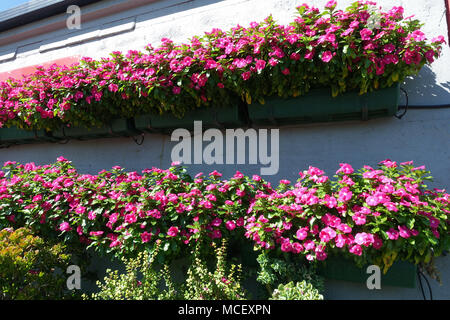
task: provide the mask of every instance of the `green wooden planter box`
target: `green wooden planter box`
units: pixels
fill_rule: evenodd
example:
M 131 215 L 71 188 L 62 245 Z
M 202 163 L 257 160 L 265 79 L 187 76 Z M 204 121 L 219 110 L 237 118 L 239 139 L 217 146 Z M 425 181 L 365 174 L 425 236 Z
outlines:
M 359 268 L 355 265 L 353 261 L 338 257 L 329 257 L 319 268 L 319 273 L 328 279 L 355 282 L 365 284 L 368 278 L 371 274 L 366 273 L 367 267 Z M 383 285 L 410 288 L 416 288 L 417 283 L 417 265 L 403 261 L 396 261 L 384 275 L 381 269 L 381 288 Z
M 330 93 L 330 89 L 326 88 L 320 89 L 314 89 L 305 95 L 300 97 L 285 99 L 276 97 L 267 99 L 264 105 L 257 103 L 250 104 L 248 107 L 249 116 L 253 124 L 258 125 L 279 125 L 318 122 L 340 121 L 353 120 L 365 120 L 382 117 L 392 116 L 398 111 L 399 89 L 399 85 L 387 88 L 378 90 L 362 95 L 357 92 L 349 92 L 333 98 Z
M 22 129 L 15 127 L 8 128 L 0 128 L 0 145 L 7 146 L 17 144 L 24 144 L 35 143 L 45 141 L 53 141 L 57 140 L 51 135 L 51 133 L 44 130 L 28 130 Z
M 53 136 L 62 139 L 71 139 L 84 140 L 100 138 L 123 136 L 132 136 L 138 133 L 134 128 L 132 119 L 118 119 L 113 121 L 112 121 L 110 125 L 98 128 L 72 127 L 65 127 L 53 132 Z
M 235 106 L 215 108 L 214 107 L 206 108 L 201 108 L 187 111 L 183 118 L 178 118 L 172 115 L 154 115 L 150 114 L 139 116 L 134 119 L 136 129 L 147 132 L 167 132 L 177 128 L 184 128 L 192 131 L 194 127 L 194 121 L 202 121 L 202 128 L 233 128 L 245 125 L 242 113 L 237 103 Z

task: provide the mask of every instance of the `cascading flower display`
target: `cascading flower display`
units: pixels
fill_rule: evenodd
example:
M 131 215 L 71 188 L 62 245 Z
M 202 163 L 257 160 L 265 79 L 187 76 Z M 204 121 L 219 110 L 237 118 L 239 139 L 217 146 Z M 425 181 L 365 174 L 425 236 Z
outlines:
M 182 116 L 186 110 L 198 107 L 231 105 L 241 99 L 249 103 L 256 101 L 263 103 L 265 98 L 272 96 L 293 97 L 308 93 L 310 88 L 327 87 L 334 96 L 347 91 L 359 90 L 361 94 L 380 88 L 388 87 L 419 71 L 426 64 L 430 64 L 439 56 L 444 37 L 439 36 L 428 41 L 421 29 L 420 21 L 404 16 L 403 7 L 394 7 L 386 12 L 380 10 L 373 1 L 357 1 L 345 10 L 336 10 L 336 2 L 330 1 L 322 11 L 304 4 L 297 7 L 297 15 L 290 25 L 280 25 L 270 16 L 260 23 L 253 22 L 247 27 L 237 26 L 228 31 L 215 29 L 200 36 L 193 37 L 188 43 L 176 44 L 165 38 L 157 49 L 148 44 L 145 51 L 130 50 L 126 54 L 114 50 L 109 57 L 96 60 L 86 57 L 79 62 L 70 66 L 53 65 L 47 68 L 39 67 L 37 71 L 20 79 L 10 79 L 0 83 L 0 127 L 16 126 L 27 129 L 58 129 L 62 126 L 79 126 L 92 127 L 106 124 L 114 118 L 129 118 L 146 113 L 160 114 L 167 113 Z
M 68 242 L 94 247 L 101 252 L 122 255 L 134 254 L 158 243 L 167 258 L 174 257 L 200 238 L 214 241 L 226 237 L 245 237 L 254 242 L 255 249 L 280 251 L 301 256 L 310 261 L 321 261 L 335 253 L 352 257 L 358 264 L 375 263 L 387 269 L 398 259 L 427 264 L 450 247 L 448 232 L 450 197 L 444 190 L 429 190 L 423 182 L 431 177 L 423 166 L 415 167 L 412 162 L 397 163 L 390 160 L 381 161 L 377 170 L 367 165 L 357 172 L 348 164 L 340 164 L 333 181 L 320 169 L 312 167 L 300 173 L 300 179 L 294 184 L 284 178 L 276 188 L 256 175 L 250 178 L 239 172 L 226 181 L 217 170 L 205 175 L 201 173 L 192 178 L 183 167 L 175 165 L 166 170 L 155 168 L 143 170 L 142 173 L 128 172 L 117 166 L 110 171 L 103 170 L 96 175 L 79 174 L 67 159 L 60 157 L 55 164 L 39 166 L 29 163 L 24 165 L 9 161 L 1 172 L 0 185 L 0 228 L 27 226 L 42 234 L 51 237 L 58 235 Z

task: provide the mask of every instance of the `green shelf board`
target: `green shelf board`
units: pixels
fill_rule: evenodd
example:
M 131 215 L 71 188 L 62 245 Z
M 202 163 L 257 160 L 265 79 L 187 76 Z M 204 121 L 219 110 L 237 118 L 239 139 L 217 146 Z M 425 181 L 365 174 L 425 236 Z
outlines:
M 318 89 L 314 89 L 305 95 L 294 98 L 283 99 L 278 97 L 267 98 L 264 105 L 257 103 L 250 104 L 248 107 L 249 116 L 253 124 L 258 125 L 278 125 L 321 122 L 357 120 L 365 120 L 383 117 L 392 116 L 398 111 L 399 91 L 399 85 L 377 90 L 363 95 L 361 95 L 357 92 L 349 92 L 339 95 L 334 98 L 330 95 L 330 89 L 326 88 Z
M 91 139 L 111 137 L 120 136 L 131 136 L 139 133 L 133 128 L 131 120 L 123 119 L 118 119 L 113 121 L 112 121 L 110 125 L 98 128 L 72 127 L 66 127 L 53 132 L 53 136 L 61 139 L 65 138 L 82 140 L 87 139 Z
M 319 273 L 327 279 L 353 282 L 365 284 L 370 275 L 366 272 L 367 266 L 361 268 L 357 267 L 353 261 L 339 257 L 329 257 L 319 268 Z M 403 261 L 396 261 L 388 270 L 384 275 L 381 268 L 381 285 L 400 287 L 411 288 L 416 288 L 417 284 L 417 266 L 411 263 Z
M 15 127 L 10 127 L 8 128 L 0 128 L 0 144 L 5 145 L 24 144 L 35 143 L 43 141 L 54 141 L 54 139 L 49 132 L 47 132 L 44 130 L 28 130 L 22 129 Z
M 180 128 L 184 128 L 192 131 L 194 127 L 194 121 L 202 121 L 202 128 L 233 128 L 245 125 L 241 111 L 238 105 L 233 105 L 235 106 L 216 108 L 200 108 L 187 111 L 182 118 L 178 118 L 172 115 L 156 115 L 148 114 L 136 117 L 135 120 L 135 127 L 139 130 L 149 132 L 167 132 L 173 129 Z

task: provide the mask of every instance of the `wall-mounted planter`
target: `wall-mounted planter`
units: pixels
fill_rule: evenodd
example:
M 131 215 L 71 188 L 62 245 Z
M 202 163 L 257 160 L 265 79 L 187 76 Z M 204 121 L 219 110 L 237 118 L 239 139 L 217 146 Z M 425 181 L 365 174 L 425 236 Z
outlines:
M 249 117 L 253 124 L 258 125 L 277 125 L 335 121 L 356 120 L 366 120 L 374 118 L 392 116 L 398 111 L 399 89 L 399 85 L 387 88 L 378 90 L 362 95 L 357 92 L 349 92 L 338 96 L 334 98 L 330 95 L 330 89 L 326 88 L 320 89 L 314 89 L 305 95 L 300 97 L 285 99 L 276 97 L 266 99 L 265 104 L 253 103 L 248 106 Z
M 233 128 L 245 125 L 245 122 L 241 110 L 237 104 L 230 107 L 213 108 L 215 107 L 205 108 L 201 108 L 187 111 L 183 118 L 178 118 L 172 115 L 143 115 L 135 118 L 135 125 L 136 129 L 147 132 L 167 132 L 177 128 L 184 128 L 192 131 L 194 127 L 194 121 L 202 121 L 202 128 Z
M 324 264 L 319 267 L 319 273 L 328 279 L 361 283 L 365 284 L 370 274 L 366 273 L 367 267 L 359 268 L 350 260 L 338 257 L 329 257 Z M 396 261 L 384 275 L 381 269 L 381 286 L 385 285 L 390 286 L 412 288 L 416 288 L 417 274 L 417 266 L 413 264 L 403 261 Z
M 45 141 L 55 141 L 55 138 L 51 134 L 51 133 L 44 130 L 30 130 L 20 129 L 16 127 L 11 127 L 9 128 L 0 128 L 0 145 L 4 146 L 8 146 L 16 144 L 24 144 L 35 143 Z
M 134 128 L 132 119 L 117 119 L 112 121 L 110 125 L 98 128 L 72 127 L 65 127 L 53 132 L 53 136 L 62 139 L 69 139 L 86 140 L 91 139 L 111 137 L 128 136 L 132 136 L 138 134 L 138 133 Z

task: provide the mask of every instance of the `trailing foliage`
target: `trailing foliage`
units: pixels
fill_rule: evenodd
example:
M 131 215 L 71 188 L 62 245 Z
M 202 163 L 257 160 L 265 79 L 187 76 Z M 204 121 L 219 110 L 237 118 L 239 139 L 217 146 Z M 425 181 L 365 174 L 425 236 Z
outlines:
M 115 50 L 109 57 L 96 60 L 86 57 L 79 62 L 70 66 L 53 65 L 47 68 L 39 67 L 37 71 L 20 79 L 10 79 L 0 83 L 0 127 L 15 126 L 26 129 L 58 129 L 62 126 L 80 126 L 91 127 L 104 125 L 115 118 L 130 118 L 144 113 L 161 114 L 165 113 L 182 116 L 188 109 L 211 106 L 229 106 L 241 99 L 250 104 L 253 100 L 264 104 L 264 99 L 271 96 L 294 97 L 308 92 L 311 87 L 329 87 L 333 97 L 346 91 L 357 90 L 362 94 L 369 91 L 390 86 L 417 72 L 426 64 L 430 64 L 439 56 L 444 37 L 439 36 L 429 41 L 420 29 L 422 25 L 418 20 L 403 17 L 403 7 L 394 7 L 387 12 L 381 11 L 373 1 L 357 1 L 345 10 L 336 10 L 336 1 L 329 1 L 323 11 L 305 4 L 296 7 L 297 15 L 290 25 L 280 25 L 270 16 L 260 23 L 253 22 L 247 27 L 237 26 L 228 31 L 215 29 L 200 36 L 193 37 L 187 44 L 175 44 L 169 39 L 162 39 L 162 45 L 155 48 L 148 44 L 144 52 L 131 50 L 124 54 Z
M 304 282 L 312 285 L 317 290 L 320 292 L 324 292 L 324 279 L 316 273 L 316 265 L 309 265 L 298 259 L 291 259 L 287 254 L 277 257 L 270 251 L 264 251 L 258 256 L 257 260 L 259 267 L 257 281 L 265 285 L 269 296 L 273 296 L 276 292 L 271 288 L 279 288 L 287 283 L 299 283 Z
M 366 165 L 357 172 L 348 164 L 340 164 L 333 181 L 320 169 L 312 167 L 300 173 L 300 178 L 294 186 L 287 180 L 282 180 L 276 188 L 256 175 L 250 178 L 238 172 L 228 180 L 221 179 L 221 173 L 214 171 L 206 176 L 201 173 L 191 178 L 183 167 L 173 166 L 166 170 L 156 168 L 143 170 L 141 174 L 115 167 L 110 171 L 103 170 L 97 175 L 79 174 L 69 161 L 60 157 L 56 163 L 42 166 L 29 163 L 24 165 L 8 161 L 0 175 L 0 228 L 26 226 L 46 238 L 58 237 L 68 243 L 89 246 L 103 253 L 112 253 L 119 256 L 133 255 L 152 247 L 158 242 L 161 247 L 160 262 L 168 261 L 174 257 L 187 254 L 200 239 L 208 244 L 232 237 L 245 237 L 253 241 L 256 250 L 284 252 L 289 255 L 305 257 L 307 261 L 322 261 L 331 253 L 348 256 L 361 266 L 367 263 L 380 265 L 385 271 L 397 260 L 428 264 L 450 247 L 448 234 L 449 194 L 442 190 L 429 190 L 424 182 L 432 178 L 424 166 L 415 167 L 412 162 L 397 163 L 390 160 L 381 161 L 378 170 Z
M 168 266 L 166 265 L 159 269 L 155 267 L 155 259 L 159 250 L 159 246 L 155 246 L 155 250 L 151 251 L 148 250 L 139 252 L 137 257 L 128 259 L 122 258 L 126 271 L 120 274 L 118 270 L 113 271 L 108 269 L 104 282 L 97 281 L 97 285 L 100 290 L 90 296 L 84 294 L 82 299 L 107 300 L 158 300 L 179 299 L 181 296 L 176 289 L 169 272 Z
M 202 258 L 199 244 L 198 243 L 192 253 L 193 261 L 187 273 L 186 286 L 184 292 L 184 298 L 188 300 L 244 300 L 246 294 L 240 283 L 241 266 L 232 264 L 228 267 L 226 257 L 226 240 L 223 238 L 221 247 L 215 248 L 216 264 L 213 272 L 209 271 L 207 264 Z
M 203 251 L 200 245 L 196 245 L 192 252 L 191 263 L 183 283 L 176 283 L 173 279 L 170 268 L 167 264 L 158 266 L 156 257 L 159 251 L 159 244 L 153 250 L 141 251 L 136 258 L 123 259 L 126 269 L 125 273 L 120 274 L 116 271 L 107 270 L 108 274 L 103 283 L 96 282 L 100 289 L 99 293 L 95 293 L 90 297 L 84 294 L 83 299 L 108 300 L 162 300 L 175 299 L 198 300 L 233 300 L 245 298 L 245 293 L 241 287 L 239 275 L 240 271 L 240 266 L 231 265 L 229 271 L 226 261 L 226 241 L 222 240 L 222 245 L 214 250 L 217 261 L 212 273 L 204 261 Z

